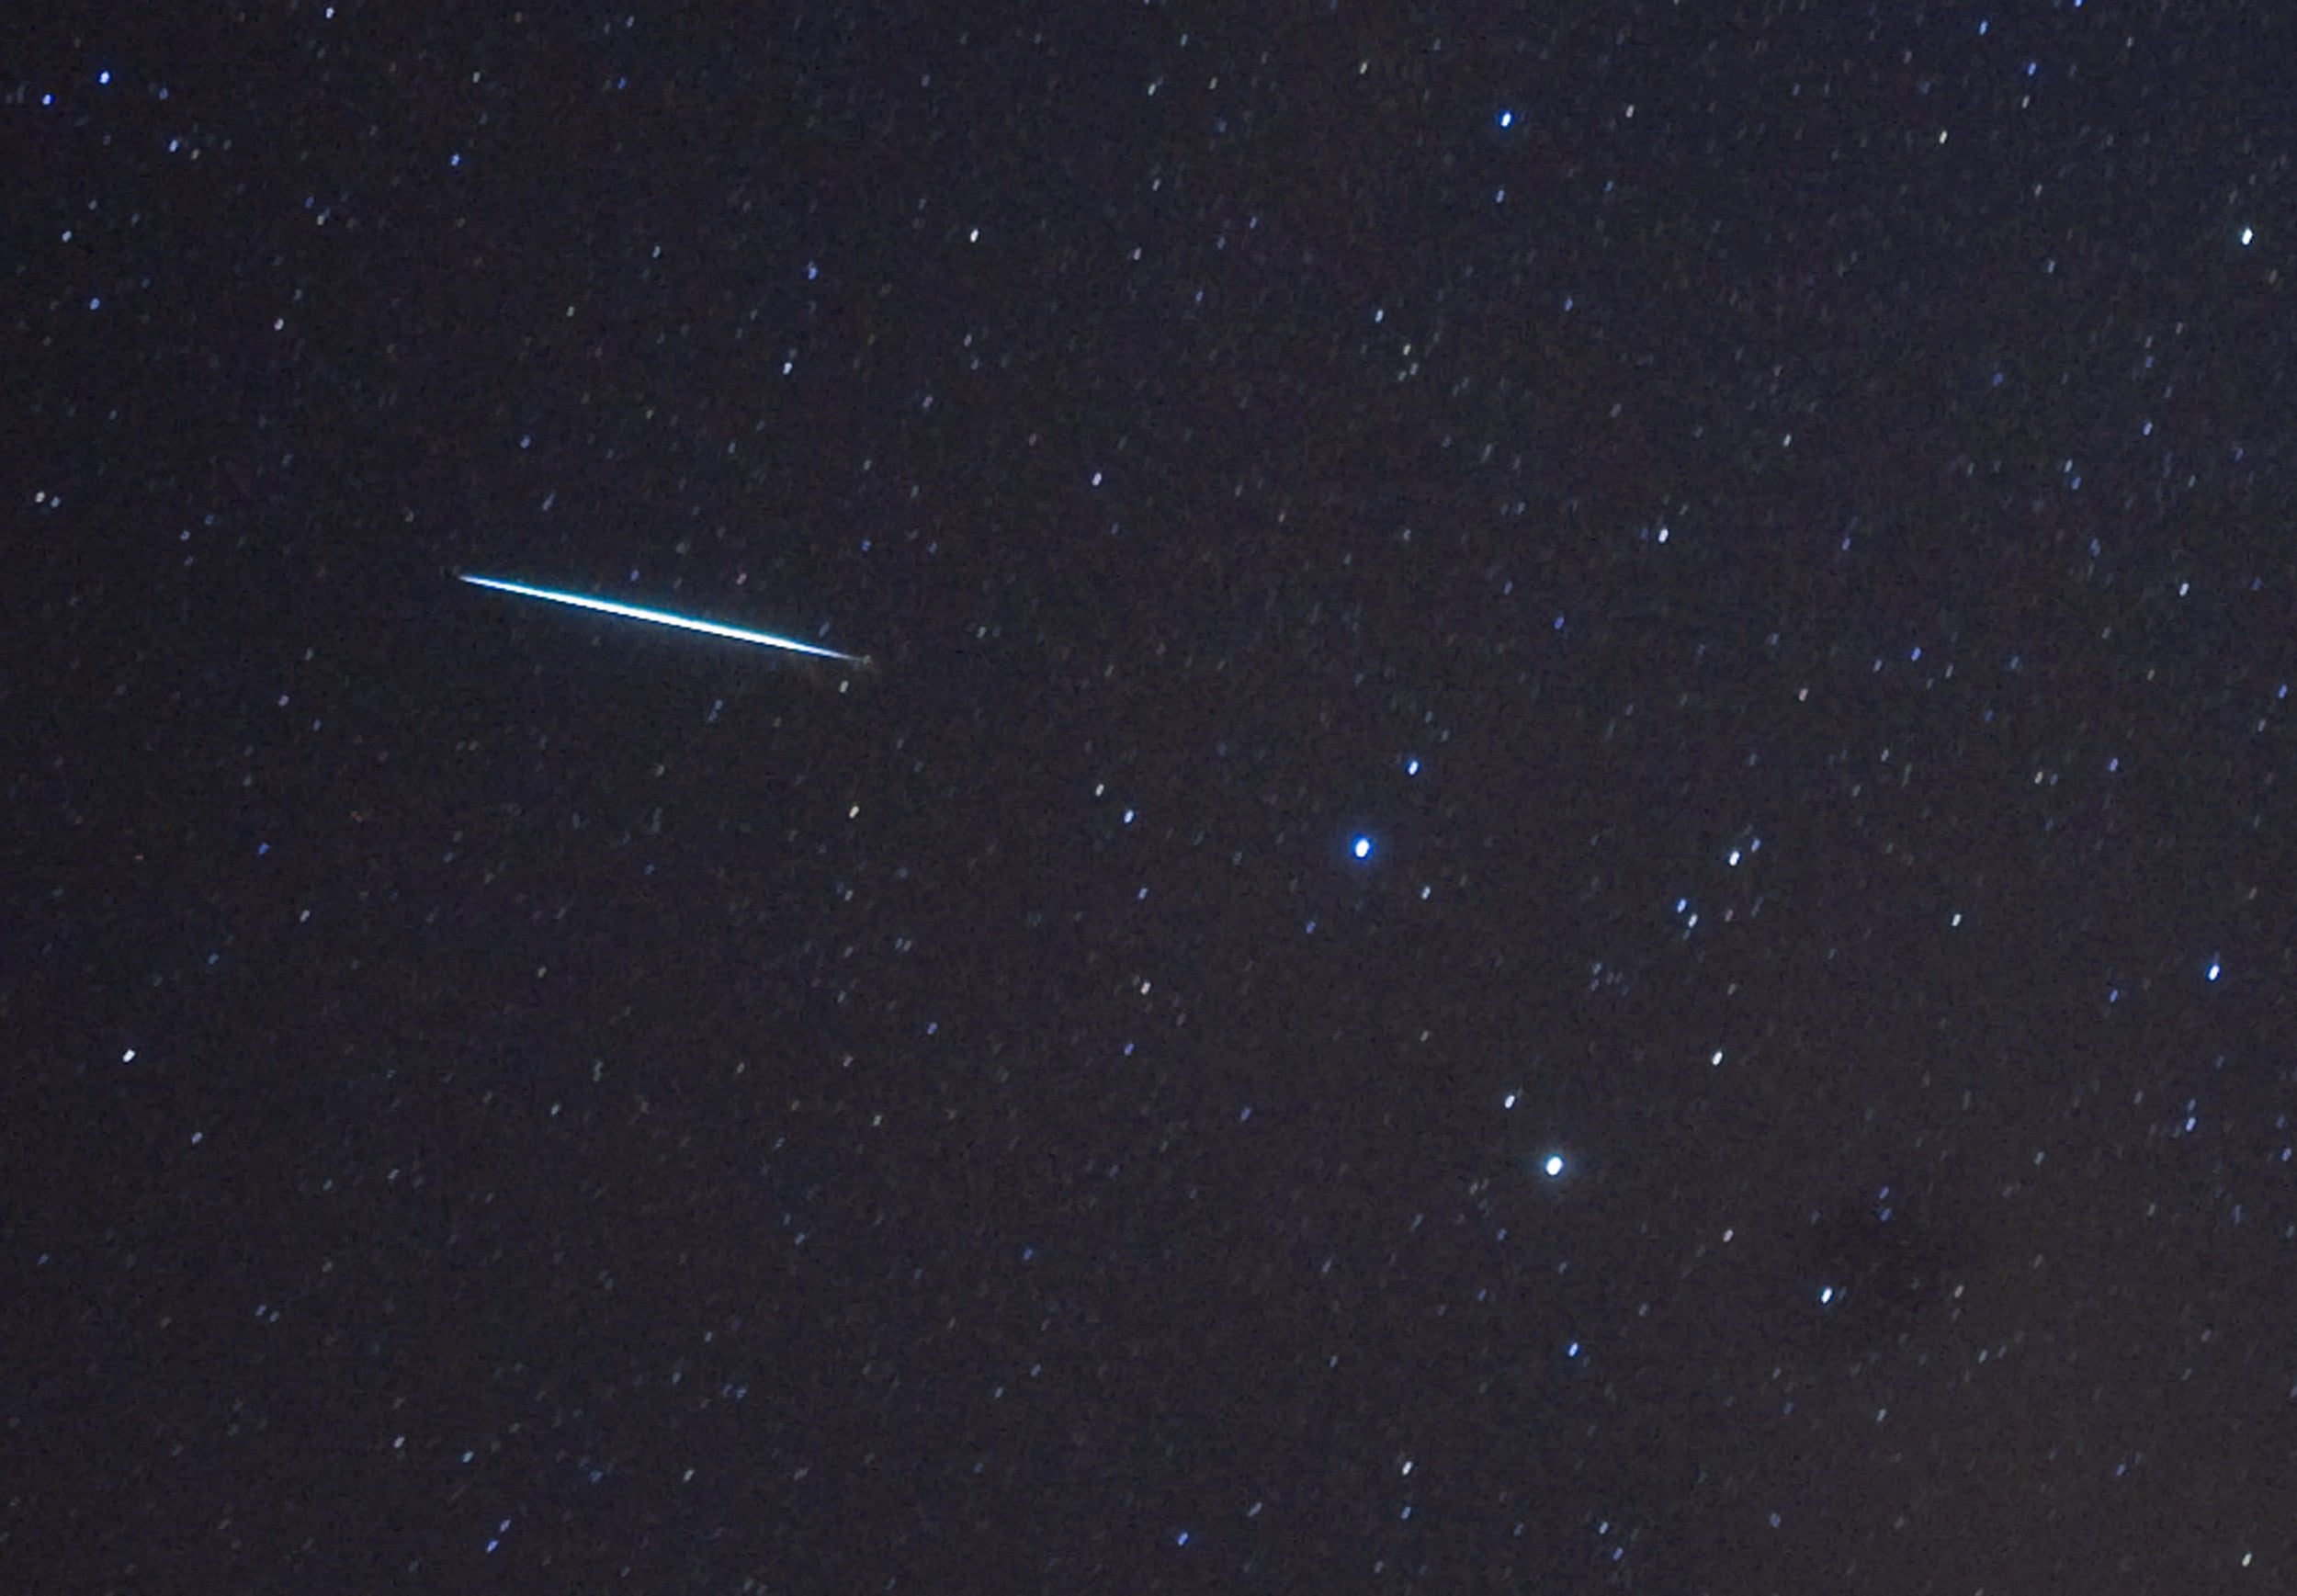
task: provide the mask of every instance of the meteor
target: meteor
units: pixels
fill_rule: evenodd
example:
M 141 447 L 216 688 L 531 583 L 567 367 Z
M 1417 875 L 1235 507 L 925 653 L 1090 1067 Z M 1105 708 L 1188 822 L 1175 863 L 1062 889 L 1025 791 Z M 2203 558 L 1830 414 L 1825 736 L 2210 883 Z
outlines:
M 742 628 L 688 617 L 488 577 L 461 575 L 459 581 L 481 587 L 723 639 L 859 665 L 866 662 L 866 658 L 774 634 Z

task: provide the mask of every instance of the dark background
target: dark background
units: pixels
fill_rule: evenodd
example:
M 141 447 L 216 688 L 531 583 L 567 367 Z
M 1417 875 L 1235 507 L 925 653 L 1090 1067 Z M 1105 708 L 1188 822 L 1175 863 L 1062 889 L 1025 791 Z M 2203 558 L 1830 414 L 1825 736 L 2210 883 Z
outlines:
M 7 504 L 0 1121 L 0 1584 L 23 1590 L 2274 1591 L 2297 1579 L 2297 1077 L 2291 981 L 2293 32 L 2270 6 L 1251 6 L 496 7 L 295 4 L 5 26 Z M 480 591 L 468 572 L 700 615 L 871 656 L 860 671 Z

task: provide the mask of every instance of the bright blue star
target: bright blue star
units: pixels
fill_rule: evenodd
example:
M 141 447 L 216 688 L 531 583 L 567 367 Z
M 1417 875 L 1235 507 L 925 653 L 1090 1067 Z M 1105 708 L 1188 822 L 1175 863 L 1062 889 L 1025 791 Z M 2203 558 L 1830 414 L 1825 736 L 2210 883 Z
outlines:
M 1370 838 L 1360 834 L 1354 838 L 1351 845 L 1351 852 L 1353 857 L 1360 861 L 1367 860 L 1373 853 L 1374 845 Z

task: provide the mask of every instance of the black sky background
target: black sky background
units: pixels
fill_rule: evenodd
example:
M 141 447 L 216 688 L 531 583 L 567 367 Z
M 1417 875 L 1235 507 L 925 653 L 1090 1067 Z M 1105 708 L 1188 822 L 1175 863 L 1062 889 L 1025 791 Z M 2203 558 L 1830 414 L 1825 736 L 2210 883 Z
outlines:
M 0 1582 L 20 1590 L 2271 1591 L 2297 1567 L 2292 944 L 2291 28 L 2269 7 L 2018 6 L 499 7 L 260 5 L 174 24 L 139 10 L 5 24 L 12 548 L 1 703 L 10 838 L 0 999 Z M 481 592 L 470 572 L 705 616 L 870 656 L 856 671 Z

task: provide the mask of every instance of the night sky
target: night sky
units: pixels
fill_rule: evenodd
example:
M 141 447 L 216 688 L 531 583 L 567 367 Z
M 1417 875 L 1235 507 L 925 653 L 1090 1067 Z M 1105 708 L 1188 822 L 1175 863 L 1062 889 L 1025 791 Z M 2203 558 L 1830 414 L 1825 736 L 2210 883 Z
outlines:
M 27 1590 L 2201 1592 L 2297 1590 L 2296 433 L 2297 17 L 2257 4 L 1061 5 L 481 7 L 266 0 L 178 28 L 137 11 L 6 27 L 9 524 L 0 998 L 0 1587 Z M 859 666 L 483 590 L 477 574 L 786 636 Z

